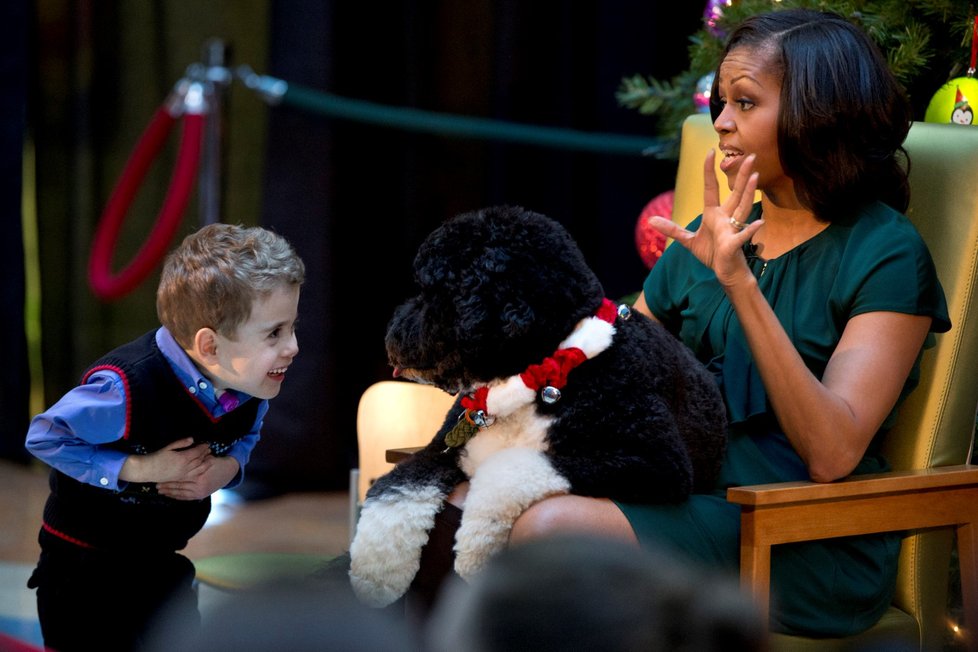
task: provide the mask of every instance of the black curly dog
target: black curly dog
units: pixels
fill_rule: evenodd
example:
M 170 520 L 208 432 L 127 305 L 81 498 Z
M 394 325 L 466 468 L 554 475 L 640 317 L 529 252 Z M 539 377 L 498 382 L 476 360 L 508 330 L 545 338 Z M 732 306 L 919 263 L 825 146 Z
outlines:
M 418 570 L 420 551 L 448 493 L 462 481 L 471 481 L 455 546 L 455 570 L 465 579 L 480 569 L 490 556 L 505 546 L 512 523 L 530 505 L 546 496 L 569 493 L 638 502 L 672 502 L 713 486 L 725 446 L 725 410 L 714 378 L 671 333 L 643 315 L 612 304 L 569 233 L 555 220 L 518 207 L 495 207 L 459 215 L 436 229 L 421 246 L 413 265 L 420 293 L 395 310 L 385 341 L 394 373 L 460 395 L 431 444 L 375 482 L 367 494 L 351 549 L 351 581 L 364 603 L 382 607 L 404 594 Z

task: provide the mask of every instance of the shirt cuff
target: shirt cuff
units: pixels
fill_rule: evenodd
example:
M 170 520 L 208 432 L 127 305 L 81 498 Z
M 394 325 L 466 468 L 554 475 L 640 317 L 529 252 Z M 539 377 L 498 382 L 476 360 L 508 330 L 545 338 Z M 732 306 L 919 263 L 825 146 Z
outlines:
M 119 479 L 119 474 L 129 454 L 119 451 L 100 449 L 97 462 L 93 465 L 87 482 L 95 486 L 106 489 L 118 491 L 125 488 L 129 483 Z
M 250 456 L 249 454 L 232 448 L 228 453 L 226 457 L 234 458 L 238 463 L 239 469 L 235 476 L 222 489 L 232 489 L 240 485 L 244 479 L 244 469 Z

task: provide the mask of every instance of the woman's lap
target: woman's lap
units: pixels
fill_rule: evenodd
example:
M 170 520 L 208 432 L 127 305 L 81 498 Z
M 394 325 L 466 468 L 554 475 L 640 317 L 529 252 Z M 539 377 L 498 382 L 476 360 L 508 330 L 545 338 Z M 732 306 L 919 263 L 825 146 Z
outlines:
M 772 550 L 772 629 L 814 635 L 844 635 L 861 631 L 875 623 L 891 602 L 899 544 L 899 535 L 885 535 L 776 546 Z M 696 563 L 723 572 L 737 572 L 739 563 L 740 508 L 718 496 L 694 495 L 684 503 L 672 505 L 641 505 L 616 503 L 630 524 L 642 546 L 668 549 Z
M 694 562 L 718 569 L 734 572 L 738 568 L 739 542 L 739 510 L 737 506 L 712 496 L 695 494 L 686 501 L 676 504 L 641 504 L 615 503 L 625 516 L 643 546 L 665 548 L 690 559 Z

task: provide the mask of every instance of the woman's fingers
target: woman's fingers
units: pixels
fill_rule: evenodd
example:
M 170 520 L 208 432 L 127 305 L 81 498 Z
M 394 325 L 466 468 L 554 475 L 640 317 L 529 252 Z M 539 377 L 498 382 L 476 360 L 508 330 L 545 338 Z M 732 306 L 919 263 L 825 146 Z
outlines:
M 747 219 L 753 209 L 754 197 L 758 180 L 758 173 L 752 171 L 742 185 L 739 173 L 735 188 L 725 203 L 723 209 L 725 214 L 730 215 L 730 222 L 739 230 L 743 230 Z
M 712 216 L 708 219 L 715 229 L 722 222 L 727 222 L 738 230 L 742 229 L 746 219 L 752 209 L 757 186 L 758 176 L 753 170 L 755 154 L 747 155 L 739 166 L 731 191 L 721 204 L 719 197 L 719 185 L 714 165 L 716 153 L 714 149 L 710 149 L 704 161 L 704 221 L 708 221 L 707 214 Z
M 759 219 L 747 225 L 740 235 L 741 235 L 741 245 L 747 244 L 752 239 L 754 234 L 760 229 L 764 222 L 763 219 Z
M 753 166 L 755 158 L 755 154 L 750 154 L 745 157 L 739 168 L 730 194 L 724 202 L 722 207 L 725 213 L 732 216 L 745 200 L 753 204 L 753 189 L 748 194 L 747 189 L 750 184 L 756 190 L 756 180 L 753 173 Z
M 650 216 L 648 220 L 649 225 L 660 233 L 668 238 L 677 239 L 683 239 L 691 236 L 692 234 L 682 227 L 671 220 L 660 216 Z
M 704 162 L 704 207 L 714 207 L 719 206 L 719 185 L 715 168 L 715 161 L 716 151 L 712 147 L 708 152 Z
M 754 198 L 759 176 L 757 172 L 752 172 L 748 178 L 740 199 L 737 209 L 739 213 L 738 219 L 745 219 L 750 213 L 753 207 L 754 202 Z

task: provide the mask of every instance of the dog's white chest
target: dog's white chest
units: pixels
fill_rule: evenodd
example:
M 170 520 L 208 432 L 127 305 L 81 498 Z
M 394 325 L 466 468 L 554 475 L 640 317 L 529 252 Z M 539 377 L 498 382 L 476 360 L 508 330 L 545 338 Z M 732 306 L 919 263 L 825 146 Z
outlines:
M 548 446 L 546 434 L 554 419 L 538 413 L 533 403 L 520 408 L 503 418 L 498 418 L 494 424 L 481 430 L 466 443 L 459 458 L 459 465 L 469 478 L 484 461 L 500 450 L 511 448 L 523 448 L 545 452 Z

